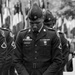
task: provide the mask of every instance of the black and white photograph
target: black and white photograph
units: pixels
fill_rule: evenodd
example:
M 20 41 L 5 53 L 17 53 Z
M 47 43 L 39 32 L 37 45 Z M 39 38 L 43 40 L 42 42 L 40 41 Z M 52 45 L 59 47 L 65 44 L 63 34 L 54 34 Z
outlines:
M 0 0 L 0 75 L 75 75 L 75 0 Z

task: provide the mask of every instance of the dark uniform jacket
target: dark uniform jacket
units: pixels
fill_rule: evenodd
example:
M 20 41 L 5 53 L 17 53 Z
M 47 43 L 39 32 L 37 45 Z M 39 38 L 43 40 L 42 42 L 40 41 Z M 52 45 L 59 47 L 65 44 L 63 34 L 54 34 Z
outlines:
M 17 70 L 19 75 L 55 75 L 55 74 L 58 70 L 61 64 L 62 64 L 62 59 L 61 61 L 62 57 L 61 46 L 60 41 L 55 31 L 53 30 L 49 30 L 45 27 L 43 27 L 40 32 L 40 34 L 39 32 L 36 38 L 35 38 L 31 29 L 24 30 L 20 31 L 17 37 L 16 42 L 16 49 L 14 53 L 14 60 L 15 66 Z
M 2 71 L 4 71 L 4 69 L 8 69 L 10 66 L 11 64 L 12 66 L 12 60 L 13 62 L 12 58 L 15 46 L 13 38 L 10 30 L 6 29 L 0 28 L 0 66 L 2 67 Z
M 68 40 L 67 40 L 62 32 L 58 32 L 61 42 L 62 46 L 62 57 L 63 63 L 57 74 L 58 75 L 63 75 L 64 67 L 67 63 L 68 61 L 69 51 L 69 47 Z
M 4 32 L 1 28 L 0 31 L 0 69 L 1 69 L 4 63 L 5 59 L 5 58 L 7 47 L 6 41 L 5 37 Z
M 14 51 L 16 47 L 15 44 L 12 32 L 10 30 L 6 29 L 5 32 L 6 39 L 7 45 L 7 49 L 6 60 L 6 64 L 7 68 L 9 66 L 10 67 L 11 66 L 13 62 L 13 57 L 12 59 Z M 8 63 L 8 66 L 7 65 Z
M 68 61 L 69 50 L 69 46 L 68 41 L 65 37 L 63 33 L 59 32 L 60 37 L 62 46 L 62 50 L 63 58 L 63 66 L 65 66 L 65 65 Z

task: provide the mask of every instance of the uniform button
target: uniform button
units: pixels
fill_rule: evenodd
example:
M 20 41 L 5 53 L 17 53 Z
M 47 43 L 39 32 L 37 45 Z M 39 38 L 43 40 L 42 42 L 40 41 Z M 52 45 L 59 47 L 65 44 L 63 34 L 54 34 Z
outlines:
M 37 46 L 36 44 L 35 46 Z
M 34 52 L 37 53 L 37 51 Z
M 33 63 L 33 68 L 36 68 L 36 63 Z
M 37 57 L 34 58 L 37 59 Z

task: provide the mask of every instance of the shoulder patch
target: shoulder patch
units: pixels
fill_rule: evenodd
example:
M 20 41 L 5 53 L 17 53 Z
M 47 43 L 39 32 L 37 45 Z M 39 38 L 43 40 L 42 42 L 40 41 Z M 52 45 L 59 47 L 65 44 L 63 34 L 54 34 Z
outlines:
M 3 44 L 2 43 L 1 48 L 4 48 L 2 49 L 7 48 L 7 45 L 4 41 Z

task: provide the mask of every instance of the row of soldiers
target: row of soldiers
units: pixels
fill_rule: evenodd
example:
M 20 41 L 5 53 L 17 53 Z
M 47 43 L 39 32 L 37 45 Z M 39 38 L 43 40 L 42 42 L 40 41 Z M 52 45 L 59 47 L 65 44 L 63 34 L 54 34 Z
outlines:
M 12 75 L 12 73 L 14 73 L 13 75 L 15 75 L 14 71 L 16 70 L 18 75 L 63 75 L 64 67 L 67 64 L 68 60 L 68 56 L 70 52 L 70 45 L 68 41 L 63 33 L 57 31 L 57 27 L 55 26 L 56 20 L 56 19 L 48 9 L 43 15 L 42 9 L 36 4 L 38 3 L 34 3 L 31 9 L 29 10 L 27 18 L 28 19 L 30 24 L 30 28 L 22 30 L 18 33 L 15 40 L 14 39 L 12 32 L 10 30 L 2 28 L 0 28 L 0 40 L 1 38 L 0 43 L 0 75 Z M 12 67 L 13 65 L 15 69 L 15 70 Z M 9 70 L 10 72 L 10 73 L 8 72 Z

